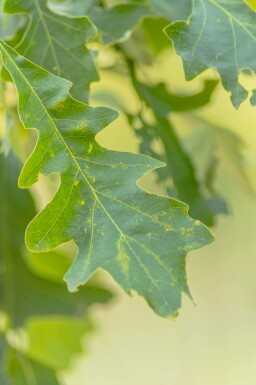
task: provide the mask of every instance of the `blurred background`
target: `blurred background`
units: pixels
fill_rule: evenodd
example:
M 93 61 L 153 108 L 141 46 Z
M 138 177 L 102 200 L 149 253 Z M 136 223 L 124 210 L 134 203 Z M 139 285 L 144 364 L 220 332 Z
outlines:
M 236 111 L 232 105 L 227 93 L 219 82 L 210 102 L 192 114 L 173 112 L 171 119 L 183 147 L 196 167 L 197 177 L 203 178 L 211 160 L 214 165 L 214 192 L 226 202 L 228 214 L 219 214 L 212 229 L 217 239 L 212 245 L 188 254 L 187 261 L 188 282 L 195 303 L 185 297 L 178 318 L 173 321 L 165 320 L 155 315 L 142 298 L 136 296 L 132 298 L 125 294 L 108 275 L 102 272 L 97 273 L 96 281 L 114 293 L 114 299 L 106 305 L 93 304 L 89 311 L 89 320 L 49 319 L 45 325 L 38 320 L 30 322 L 26 327 L 29 339 L 25 344 L 30 356 L 49 366 L 59 369 L 59 376 L 65 385 L 239 385 L 255 385 L 256 381 L 256 236 L 256 110 L 247 101 Z M 119 110 L 121 116 L 97 136 L 97 140 L 105 147 L 116 150 L 139 152 L 145 143 L 127 119 L 126 115 L 135 116 L 142 106 L 132 87 L 130 78 L 123 69 L 120 59 L 112 49 L 101 47 L 97 60 L 100 69 L 101 81 L 92 85 L 92 106 L 105 105 Z M 172 94 L 191 95 L 201 92 L 205 79 L 218 81 L 218 74 L 213 70 L 207 71 L 193 81 L 185 81 L 181 60 L 170 47 L 170 42 L 163 41 L 161 52 L 157 52 L 154 62 L 147 60 L 147 54 L 138 52 L 128 45 L 122 47 L 130 57 L 141 60 L 143 68 L 138 68 L 139 78 L 149 85 L 164 82 Z M 37 136 L 32 132 L 26 134 L 16 121 L 11 135 L 16 154 L 24 160 L 34 145 Z M 39 182 L 32 190 L 38 208 L 42 208 L 56 191 L 59 181 L 54 177 L 41 177 Z M 70 263 L 70 258 L 60 263 L 50 256 L 47 261 L 52 268 L 47 271 L 45 263 L 34 260 L 41 275 L 48 276 L 53 274 L 55 262 L 58 269 L 57 277 L 50 278 L 59 282 Z M 163 194 L 167 193 L 166 180 L 164 185 L 154 173 L 142 179 L 139 183 L 147 190 Z M 16 95 L 10 83 L 5 91 L 10 110 L 16 107 Z M 256 80 L 244 74 L 240 80 L 251 89 L 256 87 Z M 155 152 L 161 154 L 161 144 L 157 141 L 152 144 Z M 45 336 L 50 331 L 55 337 L 54 351 L 50 339 Z M 8 128 L 8 120 L 1 109 L 0 119 Z M 68 342 L 65 349 L 60 341 L 64 337 Z M 73 257 L 75 250 L 71 244 L 68 249 Z M 68 358 L 70 352 L 74 354 L 71 363 Z M 144 31 L 149 31 L 151 27 L 146 25 Z M 8 141 L 4 146 L 4 150 L 8 150 Z M 19 140 L 15 141 L 17 130 Z M 93 49 L 99 46 L 92 44 Z
M 220 84 L 213 96 L 212 103 L 200 110 L 199 115 L 212 123 L 216 128 L 215 136 L 219 135 L 218 127 L 225 127 L 228 136 L 219 137 L 221 142 L 218 151 L 219 163 L 215 181 L 216 190 L 227 200 L 229 215 L 219 216 L 213 231 L 217 238 L 212 245 L 188 254 L 187 272 L 189 285 L 196 305 L 184 296 L 179 317 L 174 321 L 164 320 L 155 315 L 140 297 L 130 298 L 121 291 L 108 275 L 102 274 L 106 283 L 116 294 L 116 299 L 109 306 L 102 308 L 96 306 L 93 310 L 93 318 L 98 326 L 96 334 L 87 343 L 87 354 L 73 363 L 71 371 L 62 375 L 66 385 L 88 384 L 93 385 L 217 385 L 254 385 L 256 377 L 256 334 L 255 330 L 256 318 L 256 197 L 255 193 L 256 149 L 256 112 L 247 101 L 236 111 L 232 105 L 227 94 Z M 187 83 L 184 78 L 181 61 L 175 54 L 168 51 L 155 66 L 162 71 L 150 69 L 150 77 L 170 79 L 174 90 L 198 91 L 201 87 L 203 78 L 217 78 L 214 71 L 208 71 L 197 79 Z M 138 140 L 121 114 L 120 118 L 102 133 L 98 139 L 104 146 L 118 150 L 138 151 Z M 130 108 L 136 103 L 130 90 L 129 81 L 102 70 L 102 82 L 93 86 L 93 94 L 96 104 L 100 95 L 106 94 L 110 89 Z M 204 148 L 208 148 L 211 139 L 209 135 L 199 136 L 197 150 L 191 151 L 194 163 L 201 160 Z M 185 144 L 190 142 L 187 138 L 189 131 L 188 125 L 183 122 L 179 115 L 172 117 L 177 124 L 179 134 L 184 136 Z M 239 158 L 235 152 L 233 140 L 229 133 L 234 134 L 239 142 Z M 145 184 L 149 189 L 162 190 L 149 179 Z M 241 80 L 253 87 L 253 80 L 245 77 Z M 191 148 L 196 148 L 196 143 L 190 143 Z

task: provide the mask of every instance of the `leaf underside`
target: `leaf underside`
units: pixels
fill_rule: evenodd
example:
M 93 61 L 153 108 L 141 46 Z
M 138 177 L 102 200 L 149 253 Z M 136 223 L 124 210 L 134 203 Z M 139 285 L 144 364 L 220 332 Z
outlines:
M 239 77 L 240 72 L 244 71 L 256 73 L 256 14 L 241 0 L 236 1 L 230 0 L 194 0 L 192 13 L 188 21 L 180 21 L 173 23 L 166 28 L 166 34 L 174 43 L 177 53 L 182 57 L 187 81 L 193 78 L 208 68 L 213 67 L 217 69 L 221 77 L 224 88 L 230 93 L 233 105 L 237 107 L 247 98 L 248 92 L 240 82 Z M 254 90 L 252 103 L 254 104 L 255 94 Z
M 26 242 L 29 249 L 37 252 L 50 250 L 65 242 L 74 239 L 79 249 L 78 256 L 65 278 L 71 291 L 75 291 L 79 285 L 84 284 L 98 268 L 105 269 L 129 293 L 135 291 L 144 297 L 159 315 L 164 316 L 174 315 L 180 305 L 182 292 L 188 293 L 185 269 L 185 258 L 188 251 L 202 246 L 212 241 L 212 235 L 204 225 L 188 216 L 188 205 L 173 199 L 152 195 L 140 189 L 137 185 L 137 180 L 150 171 L 162 166 L 164 164 L 147 156 L 109 151 L 99 146 L 95 139 L 95 135 L 118 116 L 115 112 L 106 108 L 93 108 L 75 100 L 68 93 L 72 83 L 53 75 L 19 55 L 5 43 L 1 41 L 0 46 L 3 64 L 11 76 L 17 88 L 19 96 L 19 113 L 24 126 L 28 128 L 36 127 L 39 134 L 37 145 L 24 167 L 19 179 L 19 185 L 25 189 L 37 181 L 40 173 L 47 175 L 57 172 L 61 177 L 61 185 L 53 200 L 35 218 L 29 226 L 26 233 Z

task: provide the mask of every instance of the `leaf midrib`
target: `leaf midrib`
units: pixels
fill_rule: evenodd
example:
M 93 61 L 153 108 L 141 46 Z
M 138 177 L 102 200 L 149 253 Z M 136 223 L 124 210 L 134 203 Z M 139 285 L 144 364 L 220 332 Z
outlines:
M 94 196 L 94 197 L 102 207 L 104 210 L 108 215 L 111 220 L 120 231 L 120 232 L 124 237 L 125 235 L 121 230 L 110 215 L 103 204 L 102 204 L 88 178 L 81 168 L 75 157 L 63 137 L 60 133 L 51 116 L 48 112 L 47 109 L 41 100 L 39 96 L 26 77 L 22 72 L 15 62 L 11 57 L 6 50 L 3 45 L 3 43 L 0 39 L 0 45 L 1 49 L 5 52 L 6 55 L 13 64 L 19 73 L 22 78 L 25 82 L 37 100 L 45 114 L 49 120 L 54 131 L 57 134 L 67 151 L 74 164 L 76 165 L 77 169 L 83 177 L 85 181 L 91 190 Z
M 147 268 L 143 263 L 139 257 L 135 252 L 129 242 L 126 235 L 122 231 L 100 200 L 95 190 L 89 181 L 86 175 L 83 171 L 73 155 L 69 147 L 60 133 L 54 122 L 52 118 L 49 114 L 46 108 L 42 102 L 39 96 L 31 85 L 27 78 L 25 76 L 12 58 L 8 53 L 4 47 L 1 39 L 0 42 L 0 48 L 4 51 L 6 55 L 13 64 L 18 72 L 38 101 L 49 120 L 55 132 L 59 137 L 64 146 L 68 152 L 72 160 L 76 166 L 78 170 L 91 190 L 95 199 L 99 204 L 109 219 L 125 241 L 128 247 L 131 251 L 143 270 L 157 290 L 164 301 L 169 311 L 172 312 L 173 310 L 170 306 L 167 300 L 159 288 L 153 277 L 152 277 Z M 135 241 L 133 238 L 129 237 Z M 157 257 L 160 259 L 160 256 Z

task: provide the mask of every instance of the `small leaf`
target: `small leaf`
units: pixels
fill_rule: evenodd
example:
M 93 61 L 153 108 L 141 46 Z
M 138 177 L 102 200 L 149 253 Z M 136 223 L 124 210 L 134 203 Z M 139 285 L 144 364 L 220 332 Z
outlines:
M 180 305 L 182 292 L 189 293 L 186 280 L 185 267 L 185 258 L 188 251 L 202 246 L 212 241 L 213 237 L 204 225 L 188 216 L 188 205 L 173 199 L 152 195 L 140 189 L 137 185 L 137 180 L 150 171 L 162 166 L 162 163 L 146 156 L 110 151 L 99 146 L 95 139 L 96 134 L 118 116 L 115 112 L 106 108 L 93 108 L 75 100 L 68 95 L 71 83 L 51 74 L 20 56 L 5 43 L 0 42 L 3 63 L 16 85 L 19 95 L 19 113 L 25 127 L 36 127 L 39 133 L 37 145 L 24 167 L 19 180 L 20 186 L 28 187 L 37 181 L 40 171 L 46 175 L 57 173 L 61 175 L 61 186 L 53 199 L 28 227 L 26 235 L 26 243 L 31 251 L 48 251 L 65 242 L 74 239 L 79 248 L 79 254 L 65 278 L 71 291 L 77 290 L 78 286 L 87 282 L 97 269 L 101 268 L 109 272 L 120 285 L 129 293 L 136 291 L 146 299 L 160 316 L 169 316 L 175 314 Z
M 214 67 L 219 71 L 224 88 L 231 93 L 232 104 L 237 107 L 247 98 L 248 92 L 240 82 L 239 77 L 240 72 L 246 70 L 256 73 L 256 14 L 244 4 L 243 0 L 234 1 L 230 0 L 225 1 L 219 0 L 195 0 L 193 3 L 193 12 L 188 22 L 184 21 L 177 22 L 170 25 L 165 29 L 166 33 L 173 41 L 178 54 L 182 57 L 187 81 L 193 78 L 208 68 Z

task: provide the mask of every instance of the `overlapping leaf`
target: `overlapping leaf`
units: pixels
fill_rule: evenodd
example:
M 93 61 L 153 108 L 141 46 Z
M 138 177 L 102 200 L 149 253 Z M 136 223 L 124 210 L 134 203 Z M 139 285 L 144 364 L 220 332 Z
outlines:
M 178 1 L 174 0 L 147 0 L 149 4 L 153 5 L 152 6 L 159 14 L 172 21 L 181 20 L 186 20 L 189 15 L 191 11 L 192 1 L 193 0 L 182 0 Z
M 117 42 L 121 40 L 125 40 L 129 37 L 132 30 L 139 22 L 143 18 L 154 14 L 150 9 L 150 8 L 143 4 L 121 4 L 111 8 L 105 9 L 98 7 L 94 8 L 89 14 L 90 18 L 97 27 L 99 29 L 102 41 L 106 44 L 111 44 Z
M 27 385 L 31 384 L 42 385 L 61 385 L 54 370 L 43 365 L 35 361 L 30 359 L 25 355 L 21 353 L 17 352 L 12 349 L 9 349 L 6 359 L 7 359 L 7 365 L 8 381 L 5 385 Z
M 31 373 L 30 377 L 35 379 L 37 384 L 46 384 L 58 384 L 55 372 L 57 365 L 53 365 L 49 359 L 46 364 L 30 349 L 26 352 L 14 351 L 10 348 L 8 339 L 5 335 L 9 327 L 14 328 L 23 326 L 32 320 L 41 318 L 41 322 L 44 327 L 45 336 L 53 343 L 55 351 L 60 348 L 63 356 L 65 352 L 66 363 L 73 353 L 80 351 L 81 336 L 88 332 L 88 323 L 84 319 L 80 320 L 82 327 L 77 328 L 78 316 L 83 316 L 91 304 L 108 302 L 112 295 L 106 290 L 96 286 L 83 287 L 79 293 L 73 294 L 67 292 L 65 285 L 37 275 L 29 268 L 22 256 L 22 249 L 24 249 L 24 235 L 26 224 L 35 214 L 34 204 L 28 192 L 19 190 L 17 184 L 17 180 L 20 168 L 18 162 L 12 154 L 8 158 L 0 157 L 0 182 L 2 189 L 0 196 L 0 229 L 1 233 L 0 246 L 0 319 L 3 311 L 8 318 L 6 329 L 0 330 L 0 369 L 0 383 L 4 385 L 10 385 L 29 384 L 27 374 Z M 58 317 L 60 326 L 63 315 L 71 317 L 62 328 L 62 333 L 76 326 L 76 331 L 72 333 L 72 344 L 68 338 L 60 342 L 57 338 L 59 334 L 50 327 L 53 323 L 47 320 L 53 316 Z M 41 343 L 41 335 L 37 335 L 37 343 L 41 345 L 41 355 L 45 354 L 50 357 L 49 351 L 44 353 L 45 345 Z M 29 330 L 31 343 L 32 334 Z
M 192 119 L 194 122 L 196 128 L 193 133 L 186 140 L 186 144 L 189 148 L 192 154 L 197 154 L 194 158 L 196 162 L 196 168 L 199 175 L 205 175 L 205 179 L 210 190 L 214 191 L 214 179 L 215 173 L 219 171 L 224 172 L 231 178 L 235 180 L 237 185 L 247 189 L 249 193 L 254 193 L 253 187 L 247 172 L 248 164 L 248 159 L 246 159 L 245 152 L 246 146 L 242 138 L 227 128 L 218 126 L 198 117 L 193 115 Z M 222 166 L 217 169 L 217 168 L 219 162 Z
M 0 340 L 0 380 L 1 385 L 28 385 L 32 384 L 41 385 L 60 385 L 56 372 L 52 369 L 28 357 L 23 353 L 15 350 L 8 345 L 8 343 L 3 336 Z
M 4 188 L 0 196 L 0 228 L 2 236 L 0 242 L 0 263 L 1 267 L 0 274 L 0 309 L 9 315 L 12 326 L 20 326 L 30 317 L 34 316 L 51 315 L 83 315 L 91 304 L 97 302 L 104 302 L 111 298 L 110 293 L 103 289 L 95 287 L 85 287 L 76 295 L 72 295 L 66 291 L 65 285 L 49 281 L 51 280 L 44 279 L 32 273 L 22 256 L 21 253 L 24 242 L 24 234 L 27 223 L 35 216 L 35 211 L 32 199 L 28 193 L 18 189 L 17 184 L 19 169 L 17 162 L 13 156 L 9 156 L 6 160 L 1 155 L 0 162 L 0 180 L 1 184 Z
M 225 202 L 214 193 L 214 195 L 206 189 L 203 183 L 198 180 L 194 166 L 189 156 L 184 149 L 168 117 L 171 112 L 182 112 L 194 110 L 203 106 L 209 102 L 212 93 L 216 85 L 215 81 L 206 81 L 203 91 L 192 96 L 178 95 L 170 93 L 162 83 L 149 86 L 137 80 L 133 72 L 133 84 L 139 96 L 151 109 L 155 117 L 155 124 L 148 124 L 144 120 L 141 129 L 136 132 L 143 137 L 142 146 L 142 152 L 150 154 L 166 162 L 167 167 L 162 169 L 157 170 L 158 174 L 160 180 L 166 182 L 170 185 L 170 178 L 173 182 L 172 190 L 176 190 L 178 198 L 190 205 L 190 215 L 195 218 L 201 220 L 206 224 L 210 226 L 214 224 L 215 215 L 219 213 L 227 213 Z M 161 141 L 163 149 L 163 155 L 159 157 L 154 151 L 152 154 L 152 142 L 158 138 Z M 169 188 L 166 191 L 171 192 Z
M 74 16 L 83 15 L 88 16 L 96 26 L 99 32 L 101 40 L 105 44 L 111 44 L 128 39 L 133 29 L 139 22 L 144 17 L 155 14 L 147 4 L 139 3 L 121 4 L 107 8 L 97 6 L 99 2 L 97 0 L 92 4 L 87 4 L 85 1 L 82 5 L 80 0 L 65 0 L 67 1 L 52 0 L 49 4 L 50 8 L 55 12 L 69 16 Z
M 9 15 L 4 13 L 2 8 L 5 1 L 6 0 L 1 0 L 0 3 L 0 38 L 9 40 L 8 39 L 12 38 L 15 33 L 21 28 L 25 21 L 23 17 L 19 15 L 20 16 Z
M 106 269 L 127 292 L 135 291 L 144 296 L 157 313 L 163 316 L 174 314 L 180 305 L 182 291 L 188 293 L 185 270 L 185 256 L 188 251 L 204 245 L 212 241 L 212 236 L 204 225 L 187 216 L 188 209 L 187 205 L 173 199 L 152 195 L 140 189 L 136 181 L 149 171 L 161 167 L 163 163 L 145 156 L 111 151 L 100 148 L 95 139 L 95 135 L 116 117 L 116 112 L 105 108 L 92 108 L 71 98 L 67 93 L 71 86 L 69 81 L 56 77 L 21 57 L 6 44 L 1 41 L 0 46 L 3 64 L 11 75 L 19 93 L 19 112 L 25 127 L 37 127 L 39 136 L 36 148 L 28 160 L 19 179 L 20 186 L 28 187 L 37 181 L 40 172 L 46 174 L 57 173 L 61 175 L 61 185 L 54 198 L 39 215 L 35 218 L 27 229 L 26 242 L 29 248 L 34 251 L 47 251 L 64 242 L 74 239 L 79 249 L 79 253 L 73 265 L 66 276 L 69 288 L 72 292 L 80 285 L 86 282 L 98 268 Z
M 239 77 L 240 72 L 244 70 L 248 71 L 256 72 L 256 14 L 241 0 L 236 1 L 230 0 L 194 0 L 193 5 L 193 12 L 188 22 L 182 21 L 174 23 L 167 27 L 166 32 L 169 37 L 173 40 L 176 50 L 183 60 L 186 77 L 189 80 L 193 78 L 206 69 L 214 66 L 219 72 L 225 89 L 231 93 L 231 97 L 233 104 L 237 107 L 247 98 L 248 92 L 240 82 Z
M 89 84 L 98 79 L 98 75 L 93 58 L 92 53 L 85 47 L 85 43 L 88 42 L 96 37 L 96 30 L 87 17 L 82 17 L 70 18 L 51 12 L 48 8 L 45 0 L 19 0 L 14 2 L 11 0 L 6 0 L 4 10 L 8 13 L 13 14 L 24 13 L 29 16 L 29 22 L 27 27 L 19 31 L 11 45 L 21 54 L 57 75 L 62 76 L 72 81 L 73 85 L 72 94 L 83 100 L 88 100 L 88 94 Z
M 49 6 L 54 12 L 62 14 L 69 16 L 75 16 L 88 15 L 91 10 L 95 7 L 100 5 L 101 1 L 102 0 L 85 0 L 87 1 L 81 0 L 49 0 L 48 3 Z

